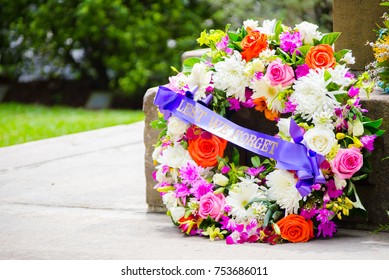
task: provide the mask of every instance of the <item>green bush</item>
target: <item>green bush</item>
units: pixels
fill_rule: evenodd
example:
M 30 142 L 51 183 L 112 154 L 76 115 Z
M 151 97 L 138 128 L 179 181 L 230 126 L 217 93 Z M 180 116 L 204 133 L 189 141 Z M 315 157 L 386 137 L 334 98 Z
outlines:
M 306 0 L 268 1 L 242 0 L 223 1 L 217 0 L 90 0 L 14 0 L 0 2 L 0 75 L 16 80 L 23 73 L 32 73 L 46 79 L 69 77 L 89 81 L 96 89 L 119 88 L 130 96 L 142 97 L 145 88 L 165 83 L 171 66 L 180 68 L 180 53 L 197 47 L 196 40 L 202 30 L 214 28 L 223 28 L 227 22 L 240 22 L 248 18 L 262 19 L 266 18 L 283 17 L 308 20 L 318 23 L 317 16 L 321 13 L 328 14 L 331 6 L 331 0 Z M 83 56 L 74 56 L 77 52 Z

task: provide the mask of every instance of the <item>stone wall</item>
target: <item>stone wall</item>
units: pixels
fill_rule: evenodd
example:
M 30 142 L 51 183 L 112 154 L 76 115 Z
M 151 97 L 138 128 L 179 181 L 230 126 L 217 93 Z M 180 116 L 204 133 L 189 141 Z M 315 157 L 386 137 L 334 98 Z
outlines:
M 375 41 L 376 37 L 374 29 L 377 29 L 377 24 L 382 25 L 381 15 L 386 11 L 386 8 L 379 6 L 380 0 L 333 0 L 333 30 L 341 33 L 341 35 L 335 44 L 335 50 L 346 49 L 351 49 L 356 59 L 356 63 L 350 67 L 351 69 L 357 71 L 363 71 L 368 63 L 373 61 L 374 57 L 370 46 L 366 45 L 367 41 Z

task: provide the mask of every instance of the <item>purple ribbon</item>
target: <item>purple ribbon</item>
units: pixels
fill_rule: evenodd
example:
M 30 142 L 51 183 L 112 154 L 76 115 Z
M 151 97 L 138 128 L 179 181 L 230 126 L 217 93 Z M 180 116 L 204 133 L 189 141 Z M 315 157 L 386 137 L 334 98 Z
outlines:
M 275 159 L 277 163 L 276 167 L 282 169 L 295 171 L 299 179 L 296 188 L 303 197 L 307 195 L 311 192 L 311 186 L 316 183 L 325 183 L 325 180 L 319 168 L 320 164 L 324 158 L 303 146 L 303 134 L 300 128 L 294 121 L 291 120 L 290 133 L 295 143 L 285 141 L 281 139 L 239 126 L 219 115 L 205 106 L 211 99 L 213 95 L 208 95 L 206 99 L 198 102 L 192 100 L 194 92 L 186 92 L 185 95 L 179 94 L 166 87 L 159 87 L 154 102 L 160 109 L 164 113 L 165 117 L 171 114 L 188 122 L 192 123 L 209 132 L 228 141 L 262 156 Z

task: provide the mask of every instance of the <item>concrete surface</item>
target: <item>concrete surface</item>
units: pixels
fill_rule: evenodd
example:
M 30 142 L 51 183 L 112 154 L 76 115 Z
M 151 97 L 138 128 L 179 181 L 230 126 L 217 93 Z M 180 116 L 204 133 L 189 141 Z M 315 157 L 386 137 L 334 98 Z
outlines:
M 389 233 L 372 234 L 366 231 L 341 229 L 334 239 L 316 240 L 303 244 L 285 244 L 273 246 L 262 244 L 226 245 L 224 241 L 212 242 L 205 238 L 184 236 L 173 226 L 168 217 L 163 214 L 147 213 L 145 193 L 143 132 L 144 126 L 142 121 L 133 125 L 119 126 L 8 147 L 0 149 L 0 259 L 7 260 L 19 259 L 60 260 L 91 260 L 194 259 L 331 259 L 389 259 Z

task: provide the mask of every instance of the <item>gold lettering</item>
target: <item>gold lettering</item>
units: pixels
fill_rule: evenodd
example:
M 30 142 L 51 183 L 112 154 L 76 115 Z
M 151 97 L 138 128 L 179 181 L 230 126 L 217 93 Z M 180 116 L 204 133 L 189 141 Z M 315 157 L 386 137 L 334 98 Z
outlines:
M 224 124 L 223 123 L 223 122 L 217 118 L 214 118 L 212 115 L 211 121 L 210 119 L 209 125 L 211 129 L 217 129 Z
M 225 123 L 221 129 L 220 128 L 220 133 L 225 135 L 226 134 L 227 134 L 232 127 L 230 125 L 226 124 Z
M 274 150 L 277 146 L 278 148 L 278 143 L 273 141 L 272 146 L 272 147 L 269 153 L 272 154 L 274 154 Z
M 267 139 L 266 139 L 261 149 L 261 151 L 268 152 L 269 147 L 269 143 L 271 142 L 273 141 L 271 141 Z
M 253 134 L 251 134 L 249 140 L 248 138 L 247 144 L 251 147 L 253 147 L 256 139 L 256 136 Z
M 261 138 L 257 138 L 257 139 L 254 146 L 255 149 L 260 149 L 262 146 L 263 142 L 263 138 L 259 137 Z
M 182 112 L 183 112 L 184 109 L 183 104 L 186 102 L 183 100 L 181 100 L 181 102 L 178 108 L 177 107 L 177 111 Z
M 196 113 L 196 122 L 200 122 L 203 117 L 207 115 L 207 112 L 202 110 L 198 108 L 196 109 L 198 109 Z

